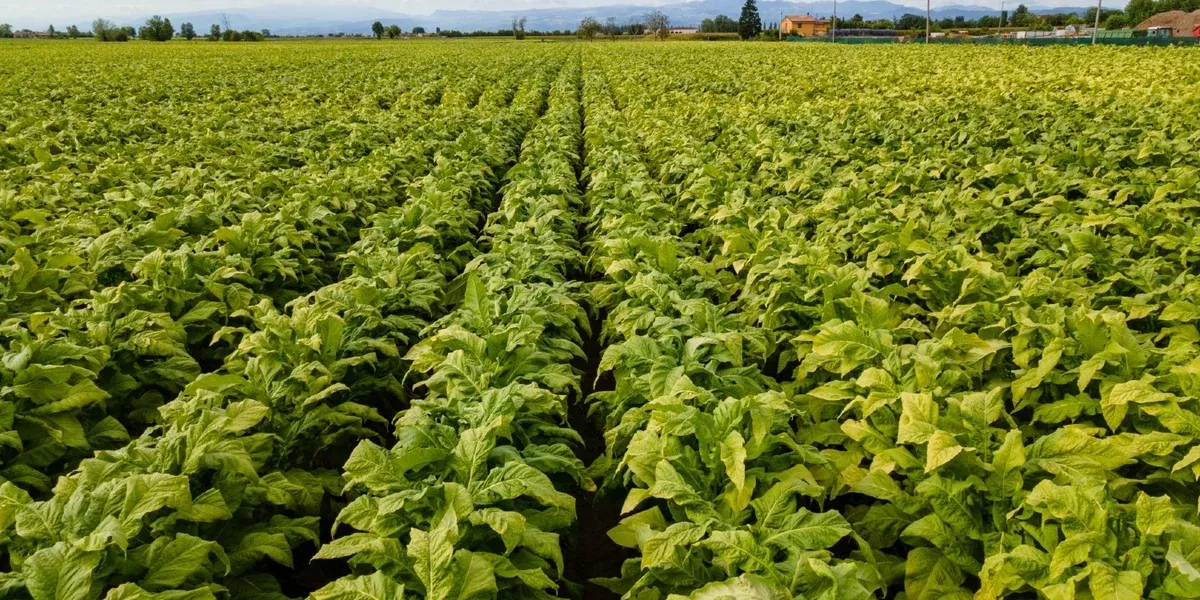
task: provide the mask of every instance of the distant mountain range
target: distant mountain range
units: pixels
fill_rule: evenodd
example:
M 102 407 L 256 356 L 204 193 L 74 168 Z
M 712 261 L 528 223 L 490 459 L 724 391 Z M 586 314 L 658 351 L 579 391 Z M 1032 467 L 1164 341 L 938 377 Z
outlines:
M 584 8 L 549 8 L 493 11 L 439 10 L 427 15 L 411 15 L 363 6 L 324 6 L 305 5 L 293 7 L 275 5 L 263 8 L 164 14 L 176 25 L 190 21 L 201 35 L 213 24 L 228 25 L 236 29 L 269 30 L 276 35 L 370 34 L 372 23 L 377 19 L 385 25 L 394 24 L 407 31 L 419 25 L 431 33 L 436 29 L 466 31 L 508 29 L 514 18 L 526 17 L 526 29 L 543 31 L 575 29 L 583 18 L 591 16 L 603 21 L 612 16 L 620 24 L 639 19 L 650 10 L 657 8 L 667 14 L 673 26 L 696 26 L 704 19 L 723 14 L 737 19 L 744 0 L 696 0 L 653 7 L 642 5 L 615 5 Z M 846 17 L 857 14 L 868 20 L 897 18 L 906 13 L 923 14 L 924 9 L 882 0 L 849 0 L 837 2 L 837 14 Z M 806 13 L 827 18 L 834 13 L 834 0 L 803 2 L 767 0 L 758 3 L 764 23 L 776 23 L 781 15 Z M 934 8 L 931 15 L 936 19 L 959 17 L 970 19 L 999 14 L 998 9 L 974 5 L 953 5 Z M 1029 7 L 1035 13 L 1073 12 L 1084 13 L 1088 7 Z M 141 25 L 142 19 L 118 19 L 119 24 Z

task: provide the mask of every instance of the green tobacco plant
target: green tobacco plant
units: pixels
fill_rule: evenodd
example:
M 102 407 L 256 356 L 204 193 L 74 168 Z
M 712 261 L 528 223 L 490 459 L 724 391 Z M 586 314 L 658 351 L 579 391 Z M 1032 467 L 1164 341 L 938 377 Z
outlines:
M 1200 597 L 1200 234 L 1200 87 L 1192 48 L 1099 46 L 1083 49 L 1057 44 L 593 44 L 456 42 L 95 45 L 31 39 L 1 47 L 0 144 L 0 599 L 25 600 L 545 599 L 587 597 L 598 584 L 629 600 L 1175 599 Z

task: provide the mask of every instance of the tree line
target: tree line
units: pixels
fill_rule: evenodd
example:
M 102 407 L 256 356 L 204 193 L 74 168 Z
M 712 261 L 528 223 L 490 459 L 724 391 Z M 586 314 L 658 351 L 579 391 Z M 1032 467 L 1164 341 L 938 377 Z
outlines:
M 1158 13 L 1176 10 L 1187 12 L 1193 12 L 1200 9 L 1200 0 L 1129 0 L 1124 12 L 1130 25 L 1133 26 Z
M 93 35 L 101 41 L 126 41 L 135 37 L 148 41 L 169 41 L 175 37 L 176 31 L 169 18 L 154 15 L 136 32 L 133 27 L 119 27 L 106 19 L 98 19 L 93 22 Z M 226 22 L 224 29 L 220 24 L 211 24 L 209 34 L 204 38 L 210 41 L 226 41 L 230 42 L 249 41 L 261 41 L 272 36 L 270 29 L 237 31 Z M 184 22 L 179 29 L 179 35 L 190 41 L 199 36 L 192 23 Z
M 72 38 L 92 37 L 92 32 L 81 30 L 73 24 L 64 30 L 59 30 L 50 24 L 45 32 L 51 38 Z M 16 33 L 11 25 L 7 23 L 0 23 L 0 38 L 14 38 Z
M 641 17 L 636 17 L 623 24 L 619 24 L 614 17 L 610 17 L 602 24 L 594 17 L 585 17 L 581 22 L 575 33 L 579 37 L 585 39 L 593 39 L 599 37 L 606 37 L 614 39 L 618 36 L 625 35 L 640 36 L 649 32 L 660 38 L 665 38 L 669 33 L 669 19 L 662 11 L 654 10 Z
M 585 17 L 581 22 L 576 32 L 579 37 L 589 39 L 604 36 L 614 39 L 621 35 L 640 35 L 652 34 L 658 39 L 664 39 L 670 34 L 670 17 L 660 10 L 652 10 L 640 18 L 636 18 L 625 24 L 618 24 L 615 18 L 609 17 L 603 25 L 594 17 Z M 762 21 L 757 9 L 756 0 L 746 0 L 738 21 L 724 15 L 720 15 L 713 19 L 704 19 L 697 30 L 701 33 L 737 33 L 741 39 L 747 40 L 759 37 L 763 31 Z
M 932 30 L 972 29 L 1006 27 L 1045 29 L 1075 24 L 1090 25 L 1095 21 L 1096 9 L 1091 7 L 1084 14 L 1070 13 L 1034 14 L 1022 3 L 1014 11 L 968 19 L 960 16 L 932 21 Z M 165 41 L 175 38 L 176 32 L 169 19 L 155 14 L 140 28 L 116 25 L 106 19 L 97 19 L 89 32 L 72 25 L 61 31 L 50 25 L 45 32 L 51 37 L 58 38 L 94 37 L 101 41 L 125 41 L 138 38 L 149 41 Z M 651 33 L 664 40 L 670 32 L 669 17 L 660 10 L 653 11 L 620 25 L 611 16 L 603 23 L 593 17 L 583 19 L 574 34 L 587 39 L 628 35 L 639 36 Z M 1158 13 L 1174 10 L 1189 12 L 1200 10 L 1200 0 L 1129 0 L 1125 9 L 1102 9 L 1101 14 L 1102 28 L 1117 29 L 1132 27 Z M 747 0 L 738 19 L 722 15 L 701 21 L 698 29 L 699 33 L 736 33 L 743 39 L 764 38 L 764 28 L 754 0 Z M 906 12 L 898 18 L 867 20 L 860 15 L 836 19 L 836 29 L 917 30 L 925 28 L 925 16 Z M 466 32 L 436 29 L 436 34 L 443 37 L 511 36 L 522 40 L 528 35 L 569 35 L 570 31 L 525 31 L 526 18 L 513 18 L 512 29 Z M 224 28 L 217 24 L 212 24 L 206 39 L 212 41 L 259 41 L 273 36 L 270 31 L 235 30 L 226 23 Z M 377 39 L 402 37 L 403 31 L 396 25 L 385 26 L 378 20 L 371 27 Z M 189 40 L 199 37 L 192 23 L 182 23 L 177 34 Z M 0 38 L 14 38 L 13 26 L 0 22 Z M 413 35 L 426 34 L 425 27 L 411 29 Z M 775 37 L 766 32 L 767 39 Z
M 955 30 L 988 29 L 1002 27 L 1044 30 L 1071 25 L 1090 25 L 1095 22 L 1096 8 L 1090 8 L 1084 12 L 1035 14 L 1023 3 L 1012 11 L 1001 11 L 999 15 L 985 15 L 973 20 L 960 16 L 932 21 L 932 30 Z M 1194 11 L 1200 9 L 1200 0 L 1131 0 L 1125 9 L 1101 9 L 1101 24 L 1104 29 L 1119 29 L 1132 27 L 1153 15 L 1170 10 Z M 603 24 L 593 17 L 584 18 L 576 32 L 581 38 L 590 39 L 603 36 L 612 38 L 625 34 L 641 35 L 649 31 L 664 39 L 670 30 L 668 17 L 660 11 L 651 11 L 644 20 L 619 26 L 611 17 Z M 725 14 L 703 20 L 698 27 L 698 33 L 737 33 L 741 39 L 775 39 L 774 30 L 765 31 L 754 0 L 747 0 L 737 21 Z M 921 30 L 925 28 L 925 15 L 906 13 L 897 18 L 866 20 L 859 14 L 836 18 L 836 28 L 840 30 L 859 29 L 882 30 Z
M 1075 12 L 1063 13 L 1033 14 L 1024 4 L 1020 4 L 1013 12 L 1001 11 L 999 15 L 986 15 L 973 20 L 960 16 L 935 20 L 930 24 L 933 31 L 952 30 L 991 29 L 1004 27 L 1037 30 L 1048 30 L 1069 25 L 1083 25 L 1090 26 L 1095 22 L 1096 8 L 1090 8 L 1081 15 Z M 925 16 L 907 13 L 898 18 L 866 21 L 856 14 L 848 19 L 838 18 L 837 29 L 876 29 L 921 30 L 925 29 Z M 1131 27 L 1142 20 L 1132 18 L 1120 9 L 1102 9 L 1101 14 L 1101 26 L 1106 29 L 1119 29 Z
M 1095 22 L 1096 8 L 1089 8 L 1081 14 L 1076 12 L 1036 14 L 1030 11 L 1026 5 L 1020 3 L 1014 11 L 1001 11 L 999 15 L 985 15 L 973 20 L 960 16 L 935 20 L 930 24 L 933 31 L 956 30 L 991 29 L 1000 27 L 1045 30 L 1071 25 L 1091 26 Z M 1189 12 L 1200 9 L 1200 0 L 1131 0 L 1125 10 L 1105 8 L 1101 10 L 1101 27 L 1108 30 L 1130 28 L 1155 14 L 1169 10 L 1185 10 Z M 910 30 L 923 30 L 925 26 L 925 15 L 906 13 L 899 17 L 892 19 L 865 20 L 859 13 L 847 18 L 839 17 L 836 21 L 837 29 Z M 1155 5 L 1148 8 L 1144 6 L 1149 4 Z
M 94 38 L 102 42 L 121 42 L 137 39 L 148 41 L 168 41 L 179 36 L 191 41 L 199 36 L 192 23 L 182 23 L 177 32 L 170 19 L 156 15 L 148 19 L 141 28 L 127 25 L 119 26 L 108 19 L 95 19 L 90 30 L 81 30 L 73 24 L 64 30 L 58 30 L 52 25 L 48 26 L 45 32 L 50 38 Z M 259 41 L 273 36 L 267 28 L 259 31 L 247 30 L 240 31 L 230 28 L 227 23 L 224 29 L 219 24 L 213 24 L 206 38 L 211 41 Z M 12 38 L 16 34 L 10 24 L 0 22 L 0 38 Z
M 403 36 L 403 31 L 396 23 L 389 26 L 384 26 L 381 21 L 375 21 L 372 25 L 372 31 L 374 36 L 378 39 L 382 39 L 386 35 L 389 39 L 393 39 Z M 421 35 L 426 33 L 425 27 L 417 26 L 412 29 L 412 35 Z M 522 27 L 524 20 L 522 19 Z

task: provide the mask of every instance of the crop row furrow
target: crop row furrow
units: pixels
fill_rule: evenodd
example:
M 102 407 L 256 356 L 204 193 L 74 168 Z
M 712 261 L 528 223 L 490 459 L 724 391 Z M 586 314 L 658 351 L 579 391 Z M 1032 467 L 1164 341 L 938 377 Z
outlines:
M 479 207 L 487 208 L 499 179 L 493 174 L 515 158 L 522 134 L 544 101 L 548 79 L 537 73 L 522 88 L 511 107 L 480 115 L 469 137 L 462 137 L 428 176 L 411 186 L 407 201 L 376 216 L 344 258 L 346 277 L 279 308 L 265 300 L 243 309 L 251 323 L 218 372 L 199 376 L 175 399 L 158 410 L 160 425 L 116 451 L 98 453 L 58 481 L 50 498 L 37 502 L 12 482 L 0 485 L 0 537 L 13 568 L 5 583 L 38 599 L 46 597 L 44 586 L 84 585 L 119 599 L 167 590 L 187 590 L 203 599 L 224 586 L 236 597 L 253 597 L 251 591 L 276 596 L 285 591 L 262 563 L 269 561 L 291 568 L 293 549 L 306 542 L 318 542 L 321 518 L 341 505 L 342 484 L 336 468 L 358 440 L 379 436 L 384 414 L 403 401 L 405 391 L 398 380 L 403 352 L 443 300 L 445 277 L 462 263 L 454 253 L 478 226 Z M 287 571 L 288 592 L 305 592 L 301 576 Z M 187 556 L 186 561 L 163 573 L 160 566 L 166 556 Z
M 645 593 L 819 595 L 833 585 L 866 593 L 877 584 L 878 576 L 859 582 L 853 577 L 870 571 L 827 551 L 850 534 L 849 524 L 836 511 L 812 512 L 803 498 L 821 493 L 821 478 L 834 468 L 791 424 L 804 413 L 761 368 L 769 346 L 763 331 L 747 326 L 728 301 L 738 282 L 732 274 L 717 269 L 680 236 L 686 217 L 661 194 L 629 125 L 615 106 L 601 76 L 587 78 L 589 203 L 596 216 L 591 260 L 605 278 L 596 288 L 596 299 L 608 310 L 603 333 L 607 342 L 600 371 L 612 375 L 612 389 L 593 394 L 593 410 L 605 417 L 608 452 L 595 472 L 606 474 L 605 489 L 625 494 L 622 512 L 629 515 L 608 534 L 616 542 L 640 553 L 604 584 L 614 591 L 636 598 Z
M 907 597 L 1101 596 L 1160 597 L 1194 593 L 1190 564 L 1155 557 L 1176 547 L 1179 560 L 1200 542 L 1190 507 L 1196 502 L 1196 309 L 1199 289 L 1194 274 L 1196 168 L 1174 148 L 1194 136 L 1183 108 L 1141 89 L 1095 112 L 1103 132 L 1056 113 L 1057 99 L 1040 92 L 982 90 L 968 77 L 955 94 L 940 95 L 869 80 L 870 91 L 790 85 L 782 101 L 771 86 L 722 98 L 723 80 L 689 91 L 689 102 L 723 114 L 712 144 L 723 144 L 741 169 L 715 168 L 713 187 L 703 195 L 682 194 L 696 230 L 688 235 L 713 257 L 713 264 L 737 274 L 738 295 L 730 314 L 769 333 L 771 369 L 793 414 L 794 441 L 804 445 L 804 504 L 838 511 L 804 534 L 842 535 L 832 556 L 851 558 L 818 575 L 836 585 L 837 598 L 904 589 Z M 649 102 L 659 91 L 640 81 L 625 88 L 623 102 L 647 116 L 675 115 L 672 107 Z M 769 562 L 741 545 L 744 560 L 723 562 L 729 574 L 746 573 L 739 585 L 752 584 Z M 772 538 L 801 551 L 811 540 Z M 830 100 L 838 92 L 855 94 L 855 104 Z M 645 118 L 631 129 L 656 129 Z M 1082 128 L 1106 142 L 1073 134 Z M 688 514 L 693 523 L 709 522 L 705 515 Z M 685 130 L 706 130 L 683 119 Z
M 318 558 L 349 556 L 358 576 L 341 579 L 316 594 L 315 598 L 341 598 L 368 591 L 398 598 L 400 590 L 431 598 L 497 595 L 504 597 L 544 597 L 561 588 L 564 560 L 560 536 L 573 530 L 576 502 L 565 490 L 592 485 L 573 449 L 582 442 L 566 421 L 568 392 L 579 389 L 579 372 L 570 363 L 580 357 L 589 324 L 578 279 L 584 264 L 575 235 L 581 208 L 575 173 L 581 114 L 578 101 L 579 65 L 575 58 L 568 61 L 550 91 L 548 109 L 524 141 L 519 162 L 507 172 L 501 203 L 488 218 L 480 246 L 487 251 L 471 260 L 457 283 L 460 298 L 456 309 L 430 326 L 426 336 L 407 353 L 423 394 L 395 419 L 397 444 L 389 450 L 364 440 L 344 466 L 348 487 L 363 492 L 340 513 L 337 523 L 355 529 L 322 548 Z
M 19 442 L 9 456 L 0 455 L 0 477 L 45 493 L 54 477 L 93 449 L 117 447 L 157 420 L 156 409 L 204 372 L 215 371 L 237 346 L 239 337 L 255 328 L 250 310 L 268 300 L 277 308 L 339 279 L 347 249 L 371 214 L 402 202 L 406 187 L 415 190 L 423 179 L 438 178 L 437 156 L 457 154 L 477 141 L 475 131 L 468 132 L 473 112 L 459 106 L 417 117 L 411 133 L 371 153 L 336 186 L 321 182 L 291 188 L 290 197 L 270 212 L 241 213 L 230 206 L 213 207 L 213 215 L 240 213 L 233 223 L 179 243 L 184 234 L 166 218 L 142 223 L 160 235 L 139 234 L 145 243 L 126 249 L 118 229 L 102 235 L 102 248 L 92 253 L 110 257 L 73 265 L 80 273 L 103 273 L 106 263 L 129 264 L 129 280 L 98 289 L 61 269 L 39 269 L 23 249 L 16 252 L 16 273 L 7 290 L 11 305 L 29 312 L 9 316 L 3 329 L 13 419 Z M 33 297 L 52 298 L 56 283 L 89 293 L 91 297 L 73 301 L 66 310 L 56 310 L 56 301 L 39 307 Z M 487 110 L 500 109 L 510 96 L 515 79 L 498 81 Z M 53 253 L 45 253 L 42 259 L 55 262 Z

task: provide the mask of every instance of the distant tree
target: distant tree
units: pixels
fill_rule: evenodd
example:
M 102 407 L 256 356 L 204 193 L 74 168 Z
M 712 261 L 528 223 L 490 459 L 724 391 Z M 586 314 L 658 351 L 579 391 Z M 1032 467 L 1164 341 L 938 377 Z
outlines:
M 196 37 L 196 33 L 193 24 L 189 22 L 186 22 L 180 25 L 179 34 L 189 41 L 194 39 Z
M 577 30 L 577 35 L 581 38 L 588 39 L 592 39 L 603 30 L 603 27 L 596 18 L 589 16 L 581 20 L 580 24 Z
M 610 39 L 615 41 L 617 35 L 621 34 L 621 28 L 618 24 L 615 17 L 609 17 L 607 18 L 603 27 L 603 31 Z
M 393 24 L 387 27 L 386 33 L 389 39 L 396 39 L 402 35 L 402 31 L 397 24 Z
M 375 21 L 371 27 L 372 31 L 377 39 L 382 39 L 385 31 L 384 25 L 379 21 Z
M 1002 10 L 1000 14 L 999 21 L 1000 25 L 998 26 L 1004 27 L 1009 25 L 1008 14 L 1007 10 Z
M 269 38 L 271 37 L 271 33 L 269 29 L 265 28 L 263 28 L 260 32 L 264 39 L 265 38 Z
M 1106 29 L 1123 29 L 1129 27 L 1129 23 L 1126 14 L 1116 13 L 1118 14 L 1111 14 L 1103 21 L 1102 26 Z
M 1162 10 L 1167 10 L 1165 7 L 1160 9 L 1159 3 L 1154 0 L 1130 0 L 1125 7 L 1125 12 L 1129 25 L 1135 25 L 1154 15 Z
M 645 22 L 646 30 L 654 34 L 657 40 L 665 40 L 669 34 L 669 17 L 661 11 L 657 10 L 653 10 L 645 15 Z
M 212 24 L 210 27 L 210 32 L 208 36 L 208 41 L 217 41 L 221 39 L 222 35 L 221 26 L 217 24 Z
M 425 34 L 426 32 L 425 28 L 419 26 L 412 28 L 412 34 L 417 35 L 421 34 Z M 440 32 L 440 27 L 438 30 L 439 34 Z
M 7 23 L 0 23 L 0 38 L 12 38 L 13 36 L 12 26 Z
M 55 37 L 56 35 L 56 31 L 53 25 L 52 24 L 47 27 L 47 32 L 50 36 L 51 37 Z
M 108 38 L 108 32 L 114 29 L 113 25 L 110 21 L 103 19 L 96 19 L 92 24 L 92 29 L 94 37 L 101 42 L 111 41 Z
M 1141 21 L 1128 20 L 1130 16 L 1125 12 L 1119 9 L 1108 9 L 1106 8 L 1101 10 L 1101 20 L 1103 24 L 1110 16 L 1119 15 L 1126 17 L 1126 23 L 1130 26 L 1135 25 Z M 1096 15 L 1096 8 L 1092 7 L 1085 12 L 1082 18 L 1084 23 L 1091 25 L 1095 23 Z M 1173 10 L 1183 10 L 1187 9 L 1186 12 L 1191 12 L 1192 5 L 1182 5 L 1182 8 L 1173 8 Z M 1200 1 L 1194 0 L 1197 9 L 1200 9 Z M 1175 7 L 1181 5 L 1171 5 Z
M 74 25 L 70 25 L 67 29 L 66 33 L 68 37 L 75 39 L 76 38 L 82 37 L 82 34 L 78 27 Z
M 747 0 L 743 6 L 738 23 L 738 32 L 740 39 L 747 40 L 757 37 L 762 30 L 762 23 L 755 0 Z
M 906 13 L 900 17 L 896 24 L 896 29 L 907 30 L 924 29 L 924 24 L 925 20 L 923 16 L 910 13 Z
M 980 17 L 977 21 L 978 26 L 982 28 L 996 28 L 999 24 L 999 18 L 995 16 L 990 15 L 986 15 Z
M 625 30 L 629 35 L 640 36 L 646 34 L 646 28 L 645 24 L 635 18 L 625 25 Z
M 208 39 L 213 39 L 212 35 L 216 35 L 219 30 L 219 39 L 228 42 L 255 42 L 265 40 L 269 34 L 269 30 L 254 31 L 249 29 L 241 31 L 233 29 L 226 29 L 222 30 L 214 24 L 212 32 Z
M 706 19 L 702 21 L 699 30 L 702 33 L 738 33 L 739 22 L 725 15 L 719 15 L 712 19 Z
M 1015 27 L 1031 27 L 1034 23 L 1034 16 L 1030 13 L 1028 8 L 1024 4 L 1020 4 L 1016 10 L 1012 13 L 1011 24 Z
M 155 15 L 147 20 L 145 24 L 141 29 L 140 35 L 143 40 L 152 41 L 167 41 L 173 38 L 174 34 L 174 29 L 169 20 L 157 15 Z
M 103 19 L 98 19 L 93 22 L 92 27 L 93 34 L 96 39 L 102 42 L 121 42 L 128 41 L 132 36 L 130 27 L 117 28 L 111 21 Z
M 513 16 L 512 23 L 512 34 L 516 40 L 524 40 L 526 37 L 526 31 L 525 27 L 527 18 L 523 16 L 519 18 Z
M 950 29 L 954 28 L 955 24 L 952 18 L 947 17 L 936 22 L 936 29 Z
M 1063 13 L 1054 13 L 1056 14 L 1034 15 L 1034 19 L 1037 26 L 1043 26 L 1049 28 L 1065 25 L 1068 15 Z

